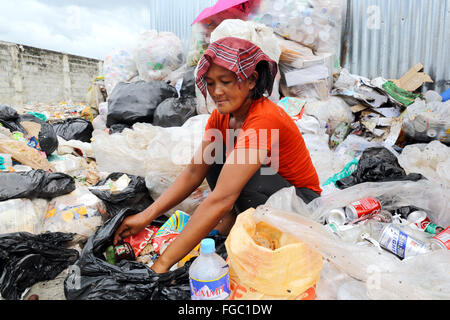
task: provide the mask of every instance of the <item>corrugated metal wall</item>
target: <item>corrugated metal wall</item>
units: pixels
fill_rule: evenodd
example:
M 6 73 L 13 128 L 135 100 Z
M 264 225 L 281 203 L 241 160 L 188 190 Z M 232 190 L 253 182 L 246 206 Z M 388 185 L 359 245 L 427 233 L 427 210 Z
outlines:
M 341 65 L 348 69 L 351 73 L 367 77 L 371 79 L 380 76 L 389 79 L 398 79 L 413 66 L 420 62 L 424 65 L 424 70 L 436 82 L 423 86 L 427 90 L 433 89 L 441 93 L 450 87 L 450 0 L 347 0 L 346 25 L 344 29 L 341 56 Z
M 352 73 L 367 77 L 371 79 L 380 76 L 389 79 L 398 79 L 413 66 L 420 62 L 425 66 L 424 70 L 435 82 L 424 86 L 427 90 L 433 89 L 441 93 L 450 87 L 450 0 L 345 0 L 347 4 L 345 13 L 346 23 L 343 28 L 341 51 L 341 64 Z M 216 0 L 150 0 L 150 29 L 173 32 L 181 39 L 186 50 L 192 45 L 192 32 L 191 23 L 204 8 L 214 5 Z
M 175 33 L 182 41 L 185 49 L 188 50 L 192 44 L 192 29 L 191 24 L 204 8 L 212 6 L 216 3 L 216 0 L 149 0 L 150 4 L 150 29 L 154 29 L 160 32 L 163 31 L 169 31 Z

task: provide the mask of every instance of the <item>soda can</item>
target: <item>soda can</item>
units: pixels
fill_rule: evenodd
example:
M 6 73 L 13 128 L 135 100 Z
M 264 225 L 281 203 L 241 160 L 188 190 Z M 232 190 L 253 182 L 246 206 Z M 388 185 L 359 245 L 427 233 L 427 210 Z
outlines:
M 435 224 L 431 223 L 430 219 L 428 217 L 426 212 L 424 211 L 414 211 L 409 214 L 407 218 L 407 221 L 413 223 L 421 230 L 434 235 L 444 230 L 443 229 L 443 228 Z
M 425 230 L 428 224 L 432 222 L 430 220 L 428 217 L 426 212 L 424 211 L 412 211 L 407 217 L 407 221 L 413 223 L 422 230 Z
M 432 249 L 445 249 L 450 250 L 450 227 L 447 227 L 447 228 L 438 234 L 434 236 L 431 240 Z
M 379 242 L 382 247 L 393 253 L 402 259 L 407 257 L 414 256 L 428 252 L 429 250 L 426 244 L 419 240 L 413 238 L 399 229 L 395 227 L 391 224 L 388 224 L 383 230 L 380 237 Z
M 326 218 L 326 222 L 329 224 L 340 225 L 342 225 L 346 222 L 347 218 L 344 209 L 340 208 L 335 208 L 337 209 L 331 209 Z
M 345 212 L 349 220 L 355 220 L 368 215 L 373 215 L 377 214 L 381 212 L 381 204 L 378 199 L 374 198 L 365 198 L 357 201 L 353 202 L 346 207 Z

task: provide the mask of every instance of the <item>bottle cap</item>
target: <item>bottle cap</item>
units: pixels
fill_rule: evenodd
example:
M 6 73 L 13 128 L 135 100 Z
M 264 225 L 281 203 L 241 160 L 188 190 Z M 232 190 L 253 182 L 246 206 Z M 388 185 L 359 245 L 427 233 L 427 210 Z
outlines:
M 201 241 L 201 253 L 205 253 L 206 254 L 215 252 L 215 243 L 214 239 L 208 238 L 206 238 Z

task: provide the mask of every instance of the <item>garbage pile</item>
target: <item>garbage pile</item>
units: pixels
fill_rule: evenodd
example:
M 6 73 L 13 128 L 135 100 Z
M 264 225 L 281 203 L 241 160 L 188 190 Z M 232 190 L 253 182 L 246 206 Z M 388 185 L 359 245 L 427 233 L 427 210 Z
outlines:
M 115 50 L 104 60 L 104 75 L 95 79 L 87 92 L 87 105 L 28 105 L 17 108 L 0 104 L 0 299 L 26 299 L 36 294 L 45 299 L 190 299 L 188 268 L 200 252 L 198 246 L 164 275 L 155 274 L 150 267 L 182 230 L 190 216 L 211 191 L 206 181 L 185 200 L 156 220 L 140 233 L 115 246 L 112 237 L 125 217 L 144 210 L 165 191 L 188 164 L 201 141 L 208 118 L 215 107 L 210 96 L 205 100 L 195 85 L 197 61 L 209 43 L 226 36 L 243 38 L 253 42 L 279 64 L 279 73 L 270 99 L 293 118 L 308 148 L 323 190 L 322 196 L 307 205 L 290 189 L 283 189 L 272 196 L 265 205 L 242 213 L 228 236 L 210 235 L 217 242 L 216 250 L 230 265 L 231 299 L 450 299 L 449 261 L 450 105 L 448 94 L 421 90 L 423 83 L 434 81 L 421 71 L 424 66 L 418 63 L 400 79 L 365 78 L 340 67 L 337 60 L 343 3 L 339 0 L 279 1 L 249 1 L 198 21 L 193 25 L 194 47 L 185 55 L 180 41 L 173 33 L 150 30 L 143 33 L 134 47 Z M 27 249 L 16 249 L 23 242 Z M 53 284 L 40 288 L 42 282 Z

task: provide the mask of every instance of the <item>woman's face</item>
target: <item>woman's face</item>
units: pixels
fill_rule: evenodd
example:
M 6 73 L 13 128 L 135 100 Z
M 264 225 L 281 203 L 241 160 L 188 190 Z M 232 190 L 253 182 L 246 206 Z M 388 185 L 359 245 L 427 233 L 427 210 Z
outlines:
M 207 84 L 207 89 L 214 102 L 215 102 L 219 113 L 224 114 L 232 113 L 238 110 L 249 98 L 250 91 L 255 87 L 256 82 L 253 76 L 252 78 L 239 82 L 235 73 L 225 68 L 212 63 L 209 69 L 205 75 L 205 80 Z

